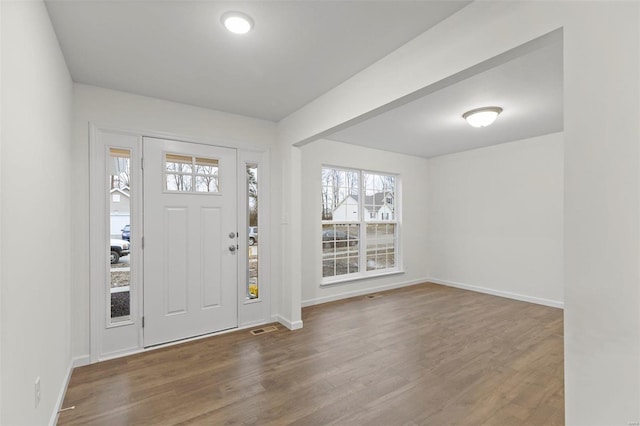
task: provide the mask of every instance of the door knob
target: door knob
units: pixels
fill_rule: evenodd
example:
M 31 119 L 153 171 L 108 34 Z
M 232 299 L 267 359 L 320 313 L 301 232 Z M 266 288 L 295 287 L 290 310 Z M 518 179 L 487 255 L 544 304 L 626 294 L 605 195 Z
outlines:
M 236 246 L 234 245 L 230 245 L 229 247 L 229 251 L 232 253 L 234 253 L 236 250 Z

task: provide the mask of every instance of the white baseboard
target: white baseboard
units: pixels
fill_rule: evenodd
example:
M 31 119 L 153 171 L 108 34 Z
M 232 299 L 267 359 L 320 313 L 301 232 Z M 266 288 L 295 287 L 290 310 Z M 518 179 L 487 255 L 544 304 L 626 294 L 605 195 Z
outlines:
M 272 317 L 272 318 L 287 328 L 292 331 L 297 330 L 303 328 L 303 321 L 301 320 L 296 321 L 292 321 L 283 317 L 280 315 L 276 315 Z
M 525 295 L 499 290 L 492 289 L 484 287 L 461 283 L 447 280 L 443 280 L 435 278 L 430 278 L 426 281 L 433 283 L 472 291 L 507 298 L 557 308 L 564 309 L 564 302 L 545 299 L 532 296 Z
M 88 355 L 83 357 L 77 357 L 70 360 L 66 374 L 62 386 L 60 390 L 54 406 L 54 410 L 50 417 L 49 426 L 55 426 L 57 423 L 60 410 L 63 408 L 62 406 L 70 380 L 73 370 L 75 367 L 89 364 L 90 358 Z
M 374 287 L 370 287 L 363 289 L 344 292 L 338 294 L 306 300 L 302 301 L 302 307 L 306 307 L 315 305 L 344 299 L 352 297 L 360 296 L 377 292 L 399 288 L 424 283 L 428 281 L 428 279 L 420 279 L 395 283 Z

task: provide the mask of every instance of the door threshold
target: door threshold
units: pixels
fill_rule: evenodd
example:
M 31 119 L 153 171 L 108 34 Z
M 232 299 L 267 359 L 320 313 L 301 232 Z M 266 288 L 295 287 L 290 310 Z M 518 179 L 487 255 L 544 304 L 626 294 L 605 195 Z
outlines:
M 153 345 L 143 347 L 144 351 L 149 350 L 176 345 L 176 344 L 185 343 L 209 337 L 220 335 L 239 330 L 238 326 L 230 328 L 209 333 L 206 333 L 186 338 L 173 340 L 168 342 L 160 343 Z
M 258 327 L 264 325 L 271 323 L 266 321 L 265 321 L 260 323 L 252 323 L 244 326 L 231 328 L 219 331 L 196 336 L 184 339 L 169 342 L 130 350 L 113 354 L 100 358 L 96 361 L 91 363 L 101 362 L 124 357 L 141 353 L 148 352 L 160 349 L 207 338 L 226 334 L 237 331 Z

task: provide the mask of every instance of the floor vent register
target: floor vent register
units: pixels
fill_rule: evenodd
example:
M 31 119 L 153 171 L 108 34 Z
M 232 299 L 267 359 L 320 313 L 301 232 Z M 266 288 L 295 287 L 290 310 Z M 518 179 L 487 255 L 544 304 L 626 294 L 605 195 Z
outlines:
M 268 327 L 264 327 L 252 330 L 249 332 L 253 335 L 258 335 L 276 331 L 279 329 L 275 326 L 266 326 Z

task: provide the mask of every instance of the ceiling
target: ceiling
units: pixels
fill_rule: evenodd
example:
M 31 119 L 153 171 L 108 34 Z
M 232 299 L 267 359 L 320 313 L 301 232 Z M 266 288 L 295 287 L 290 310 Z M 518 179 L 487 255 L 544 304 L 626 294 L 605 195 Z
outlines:
M 353 144 L 424 157 L 430 157 L 468 150 L 563 131 L 563 56 L 562 33 L 557 31 L 511 56 L 509 60 L 501 61 L 495 66 L 483 66 L 481 71 L 447 85 L 424 96 L 330 135 L 325 138 Z M 483 128 L 472 128 L 462 118 L 462 113 L 482 106 L 500 106 L 504 110 L 493 125 Z
M 464 7 L 470 1 L 420 1 L 394 0 L 354 1 L 300 0 L 296 1 L 80 0 L 47 0 L 47 7 L 73 79 L 78 82 L 277 122 Z M 337 131 L 320 135 L 328 139 L 426 158 L 563 131 L 563 68 L 562 33 L 557 31 L 408 96 L 343 126 Z M 471 128 L 462 118 L 463 112 L 483 106 L 501 106 L 504 110 L 492 127 Z M 248 35 L 240 36 L 226 32 L 220 21 L 221 14 L 230 11 L 243 11 L 253 18 L 256 26 Z
M 352 76 L 467 5 L 470 1 L 313 1 L 100 1 L 94 0 L 72 1 L 48 0 L 46 4 L 73 80 L 77 82 L 274 121 L 280 120 Z M 248 35 L 240 36 L 227 32 L 220 23 L 220 16 L 226 11 L 241 11 L 253 17 L 256 26 Z

